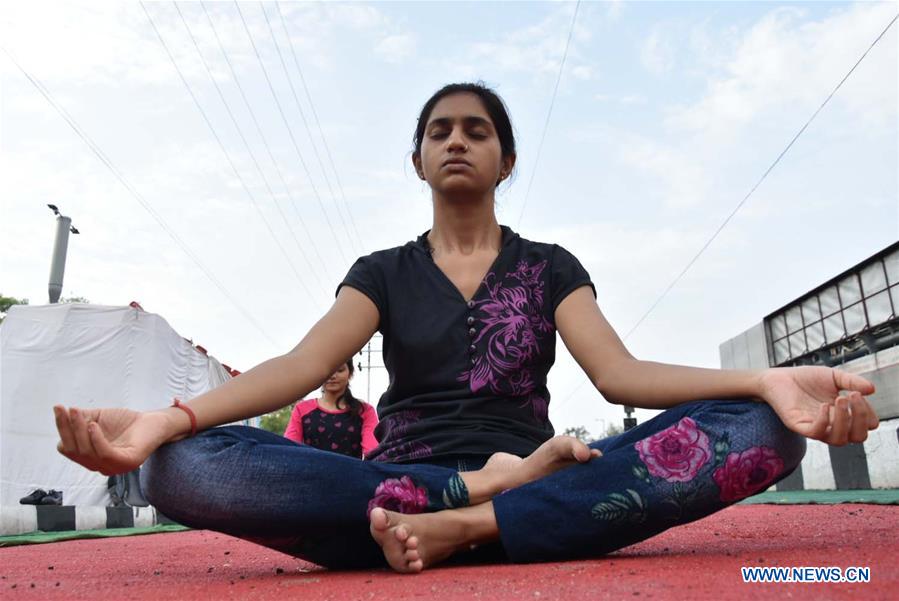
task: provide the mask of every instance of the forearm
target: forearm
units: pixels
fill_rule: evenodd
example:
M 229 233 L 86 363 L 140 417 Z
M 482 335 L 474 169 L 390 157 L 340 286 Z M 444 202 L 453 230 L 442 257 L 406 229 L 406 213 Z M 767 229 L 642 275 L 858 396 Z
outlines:
M 321 384 L 333 370 L 333 366 L 327 365 L 321 359 L 310 356 L 300 348 L 291 353 L 270 359 L 222 385 L 184 403 L 193 411 L 197 419 L 197 429 L 201 430 L 261 415 L 278 409 L 307 394 Z M 178 440 L 190 432 L 190 421 L 186 411 L 172 407 L 162 411 L 169 418 L 171 434 L 170 441 Z
M 695 368 L 630 359 L 622 359 L 606 369 L 606 373 L 596 378 L 595 385 L 608 401 L 618 404 L 649 409 L 666 409 L 689 401 L 708 399 L 755 398 L 761 395 L 760 381 L 761 371 L 741 371 Z
M 196 414 L 198 431 L 204 429 L 264 414 L 282 407 L 309 393 L 324 382 L 337 367 L 355 354 L 376 330 L 379 322 L 378 308 L 364 294 L 351 288 L 343 287 L 330 311 L 318 322 L 292 351 L 284 355 L 269 360 L 216 388 L 185 403 Z M 169 408 L 159 412 L 167 418 L 171 435 L 167 440 L 172 441 L 183 437 L 190 432 L 190 421 L 186 411 L 176 408 Z

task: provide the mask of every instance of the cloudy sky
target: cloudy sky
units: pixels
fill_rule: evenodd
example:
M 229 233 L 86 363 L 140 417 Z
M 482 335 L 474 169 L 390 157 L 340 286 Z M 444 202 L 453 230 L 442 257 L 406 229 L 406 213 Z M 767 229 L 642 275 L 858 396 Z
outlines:
M 627 334 L 761 176 L 899 10 L 896 2 L 828 3 L 581 3 L 542 148 L 538 152 L 574 13 L 575 3 L 231 3 L 4 3 L 0 19 L 0 112 L 0 239 L 0 292 L 44 303 L 55 224 L 46 203 L 57 204 L 83 234 L 71 239 L 63 294 L 113 306 L 136 300 L 226 363 L 243 370 L 292 347 L 330 304 L 336 286 L 356 256 L 403 243 L 431 226 L 430 196 L 409 165 L 411 137 L 418 111 L 430 94 L 447 82 L 480 79 L 495 87 L 510 107 L 519 142 L 518 174 L 497 198 L 498 218 L 530 239 L 560 243 L 581 259 L 596 283 L 600 306 L 621 335 Z M 659 361 L 718 367 L 718 346 L 814 286 L 899 239 L 897 33 L 895 23 L 691 270 L 626 341 L 635 356 Z M 581 424 L 597 435 L 622 412 L 600 399 L 564 349 L 550 378 L 552 418 L 558 429 Z M 105 165 L 15 64 L 9 54 L 34 78 L 110 164 Z M 383 370 L 373 371 L 371 401 L 387 386 Z M 363 372 L 354 389 L 364 396 L 368 390 Z

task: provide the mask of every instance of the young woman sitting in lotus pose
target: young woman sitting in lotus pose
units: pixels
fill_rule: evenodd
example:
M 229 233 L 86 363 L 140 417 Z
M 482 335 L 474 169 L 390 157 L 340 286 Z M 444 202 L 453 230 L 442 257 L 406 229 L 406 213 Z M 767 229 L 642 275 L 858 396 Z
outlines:
M 592 557 L 644 540 L 672 526 L 699 519 L 762 490 L 789 474 L 802 460 L 806 436 L 836 445 L 862 441 L 879 422 L 864 396 L 874 387 L 861 377 L 822 367 L 736 371 L 690 368 L 638 360 L 629 354 L 598 308 L 591 279 L 575 257 L 560 246 L 529 241 L 496 222 L 494 189 L 511 174 L 516 158 L 512 128 L 502 100 L 482 85 L 458 84 L 442 88 L 424 105 L 415 130 L 413 164 L 432 191 L 433 225 L 417 240 L 358 259 L 339 287 L 335 303 L 294 349 L 183 405 L 144 413 L 121 409 L 85 410 L 55 407 L 60 452 L 88 468 L 107 474 L 126 472 L 142 464 L 143 492 L 159 510 L 187 526 L 223 531 L 333 568 L 389 565 L 399 572 L 416 572 L 476 546 L 490 544 L 514 562 Z M 213 427 L 272 411 L 311 391 L 365 344 L 376 331 L 383 333 L 385 362 L 392 383 L 379 402 L 378 447 L 364 461 L 295 444 L 279 436 L 250 427 Z M 547 416 L 547 373 L 554 361 L 556 331 L 601 394 L 611 402 L 667 411 L 625 433 L 587 446 L 570 437 L 555 437 Z

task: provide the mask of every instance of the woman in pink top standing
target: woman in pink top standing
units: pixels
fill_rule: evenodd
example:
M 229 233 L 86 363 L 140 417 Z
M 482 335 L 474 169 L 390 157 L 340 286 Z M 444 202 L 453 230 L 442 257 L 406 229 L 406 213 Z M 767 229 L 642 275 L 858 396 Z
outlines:
M 371 405 L 354 397 L 348 384 L 354 373 L 353 360 L 349 360 L 335 371 L 323 385 L 321 398 L 304 400 L 297 403 L 294 408 L 284 436 L 298 443 L 312 446 L 324 450 L 359 458 L 369 454 L 379 444 L 373 433 L 378 421 L 376 412 Z

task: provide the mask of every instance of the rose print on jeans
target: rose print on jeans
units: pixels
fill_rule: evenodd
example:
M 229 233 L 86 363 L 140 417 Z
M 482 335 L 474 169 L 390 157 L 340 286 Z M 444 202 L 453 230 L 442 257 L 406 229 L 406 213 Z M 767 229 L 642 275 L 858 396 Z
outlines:
M 406 475 L 398 479 L 386 479 L 377 486 L 373 498 L 368 502 L 367 516 L 370 516 L 372 510 L 377 507 L 396 512 L 409 514 L 422 513 L 428 505 L 428 497 L 426 489 L 422 487 L 417 487 L 411 478 Z
M 713 469 L 718 465 L 730 448 L 728 432 L 723 432 L 712 448 L 708 434 L 699 429 L 693 418 L 686 417 L 671 426 L 633 445 L 641 461 L 632 466 L 631 471 L 636 478 L 659 491 L 656 501 L 657 506 L 668 505 L 675 510 L 667 518 L 677 521 L 682 520 L 696 500 L 700 498 Z M 654 478 L 666 482 L 663 488 L 659 482 L 653 483 Z M 712 455 L 714 449 L 714 461 Z
M 711 457 L 710 445 L 708 436 L 698 428 L 693 418 L 685 417 L 673 425 L 647 438 L 635 443 L 635 448 L 650 474 L 670 482 L 690 482 Z
M 764 446 L 751 447 L 741 452 L 731 452 L 731 434 L 725 431 L 716 436 L 712 447 L 708 435 L 698 428 L 693 418 L 685 417 L 673 425 L 634 444 L 640 459 L 631 466 L 631 475 L 653 492 L 649 498 L 661 517 L 678 523 L 700 517 L 715 491 L 711 489 L 713 481 L 717 486 L 719 500 L 724 503 L 733 503 L 755 494 L 768 487 L 784 470 L 784 462 L 774 449 Z M 630 489 L 608 495 L 592 508 L 592 518 L 599 520 L 619 523 L 640 521 L 648 509 L 646 501 L 636 489 Z M 662 511 L 667 506 L 670 511 Z
M 775 450 L 764 446 L 750 448 L 740 453 L 729 453 L 723 463 L 713 474 L 713 478 L 720 489 L 720 500 L 724 502 L 733 502 L 741 500 L 763 490 L 769 486 L 773 480 L 783 472 L 784 466 L 783 460 L 779 457 Z

